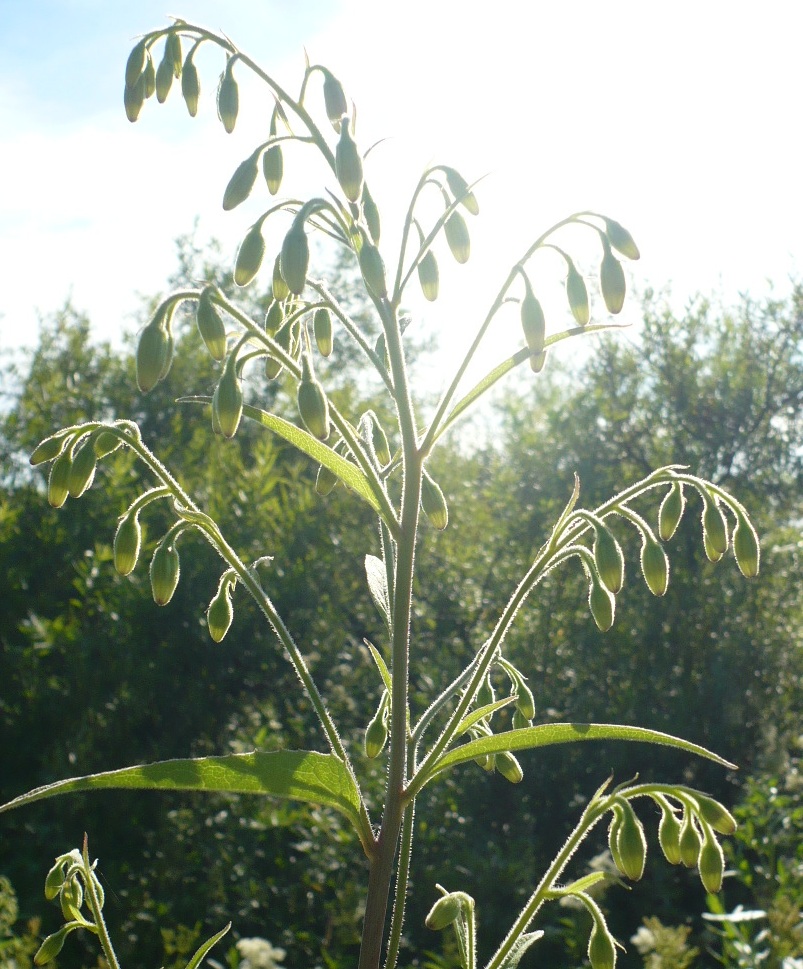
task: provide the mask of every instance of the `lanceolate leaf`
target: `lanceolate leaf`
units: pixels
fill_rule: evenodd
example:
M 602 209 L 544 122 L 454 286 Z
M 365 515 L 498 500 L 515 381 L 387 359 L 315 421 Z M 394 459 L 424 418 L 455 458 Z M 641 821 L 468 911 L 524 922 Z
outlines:
M 390 610 L 387 579 L 387 574 L 384 562 L 376 556 L 369 554 L 365 558 L 365 567 L 368 584 L 373 599 L 386 621 L 390 623 Z
M 500 966 L 500 969 L 516 969 L 520 961 L 529 948 L 537 941 L 544 936 L 544 930 L 536 930 L 538 931 L 523 934 L 518 938 Z
M 200 964 L 206 955 L 211 949 L 231 928 L 231 921 L 225 927 L 207 940 L 198 948 L 188 964 L 185 969 L 196 969 Z
M 333 755 L 307 751 L 281 750 L 190 759 L 169 760 L 59 781 L 33 790 L 1 806 L 0 813 L 60 794 L 102 789 L 132 789 L 175 790 L 268 795 L 332 807 L 347 817 L 360 832 L 359 793 L 345 765 Z
M 432 776 L 452 767 L 480 756 L 505 751 L 517 751 L 565 743 L 594 740 L 626 740 L 670 746 L 711 760 L 726 767 L 736 766 L 703 747 L 661 732 L 638 727 L 602 724 L 569 723 L 565 724 L 548 724 L 508 731 L 471 741 L 444 754 L 433 766 Z

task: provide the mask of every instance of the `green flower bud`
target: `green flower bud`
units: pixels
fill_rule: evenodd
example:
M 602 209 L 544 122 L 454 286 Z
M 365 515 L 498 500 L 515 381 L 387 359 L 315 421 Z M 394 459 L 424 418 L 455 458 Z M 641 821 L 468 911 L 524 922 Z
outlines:
M 662 850 L 668 862 L 674 865 L 681 863 L 681 853 L 679 840 L 681 829 L 681 825 L 673 811 L 661 802 L 662 815 L 658 830 L 659 840 Z
M 126 86 L 124 92 L 124 106 L 126 115 L 129 121 L 133 123 L 137 120 L 145 99 L 145 85 L 146 83 L 144 71 L 131 87 Z
M 222 203 L 223 210 L 229 211 L 233 209 L 249 197 L 255 184 L 258 172 L 258 156 L 252 155 L 239 164 L 232 176 L 225 190 Z
M 224 582 L 210 603 L 207 613 L 207 624 L 210 635 L 216 643 L 221 642 L 226 635 L 233 621 L 233 609 L 231 601 L 231 588 L 230 583 Z
M 143 329 L 138 343 L 136 359 L 136 375 L 138 387 L 143 393 L 147 393 L 168 374 L 172 362 L 173 346 L 172 336 L 166 326 L 162 325 L 160 317 L 157 317 Z
M 387 295 L 387 287 L 385 275 L 385 266 L 378 248 L 366 240 L 359 251 L 359 262 L 362 275 L 368 289 L 377 299 L 384 299 Z
M 169 603 L 175 591 L 179 580 L 180 568 L 179 556 L 175 545 L 168 545 L 163 541 L 157 547 L 152 558 L 150 566 L 150 576 L 153 598 L 157 605 L 163 606 Z
M 83 902 L 83 890 L 78 878 L 72 877 L 65 882 L 59 894 L 60 905 L 63 917 L 67 922 L 80 917 L 80 909 Z
M 509 782 L 515 784 L 519 783 L 524 779 L 523 771 L 516 757 L 511 753 L 507 751 L 502 751 L 496 754 L 495 768 Z
M 147 100 L 153 95 L 156 89 L 156 74 L 151 56 L 149 51 L 142 77 L 144 86 L 144 98 Z
M 606 927 L 595 920 L 589 939 L 588 950 L 588 958 L 592 969 L 614 969 L 616 962 L 616 948 L 612 937 Z
M 379 421 L 374 417 L 371 421 L 371 437 L 372 443 L 377 460 L 382 468 L 391 462 L 391 455 L 387 437 Z
M 527 722 L 531 721 L 535 715 L 535 706 L 533 693 L 524 681 L 521 676 L 515 684 L 515 689 L 517 696 L 515 703 L 516 709 Z
M 197 304 L 196 319 L 198 330 L 207 349 L 214 360 L 221 361 L 225 358 L 227 349 L 225 325 L 212 300 L 213 288 L 207 287 L 201 294 Z
M 610 243 L 619 253 L 632 260 L 638 260 L 640 257 L 640 253 L 631 235 L 621 224 L 614 220 L 606 218 L 605 221 L 607 237 Z
M 285 300 L 290 294 L 289 288 L 281 272 L 281 253 L 275 257 L 272 281 L 272 290 L 274 299 L 278 302 Z
M 323 90 L 325 109 L 329 120 L 337 132 L 341 130 L 341 120 L 348 110 L 345 94 L 341 84 L 333 74 L 324 68 L 324 81 Z
M 732 814 L 720 803 L 711 797 L 694 792 L 694 798 L 698 808 L 697 813 L 700 818 L 715 831 L 725 835 L 730 835 L 734 833 L 737 827 L 736 821 Z
M 660 544 L 648 536 L 644 536 L 641 552 L 641 568 L 646 583 L 651 592 L 657 596 L 663 596 L 667 590 L 669 573 L 669 563 L 666 555 Z
M 737 512 L 736 528 L 733 535 L 733 549 L 737 564 L 744 577 L 752 578 L 758 574 L 760 558 L 760 548 L 757 534 L 750 521 L 743 513 Z
M 715 499 L 704 495 L 704 506 L 702 518 L 706 556 L 713 562 L 718 561 L 724 554 L 728 547 L 728 539 L 727 526 L 723 515 Z
M 623 816 L 617 835 L 617 843 L 619 858 L 617 864 L 621 863 L 621 871 L 630 879 L 636 881 L 642 877 L 645 865 L 647 846 L 643 827 L 630 805 L 622 806 Z
M 448 522 L 448 507 L 442 491 L 435 481 L 424 470 L 422 481 L 421 506 L 430 524 L 438 530 L 446 529 Z
M 333 333 L 331 315 L 329 311 L 326 307 L 319 307 L 315 312 L 313 318 L 313 330 L 316 343 L 318 350 L 324 357 L 328 357 L 331 353 L 333 348 Z
M 671 539 L 675 532 L 682 516 L 685 506 L 685 497 L 682 484 L 674 481 L 662 502 L 659 511 L 659 523 L 658 527 L 660 538 L 664 541 Z
M 528 281 L 526 285 L 525 295 L 522 301 L 520 309 L 521 323 L 527 345 L 532 354 L 539 355 L 544 351 L 545 331 L 545 317 L 540 302 L 535 296 Z
M 604 524 L 595 526 L 595 539 L 593 549 L 595 564 L 600 578 L 609 591 L 616 594 L 621 590 L 624 580 L 624 557 L 620 546 L 610 530 Z
M 543 370 L 546 362 L 548 352 L 545 348 L 540 354 L 532 354 L 529 359 L 531 369 L 533 373 L 538 374 Z
M 238 86 L 232 72 L 232 63 L 231 58 L 225 70 L 221 77 L 217 94 L 217 107 L 218 115 L 227 133 L 231 133 L 234 129 L 236 123 L 239 107 L 239 99 Z
M 606 632 L 612 627 L 615 613 L 615 597 L 599 580 L 596 576 L 592 576 L 589 588 L 589 605 L 592 616 L 597 626 L 602 632 Z
M 170 61 L 174 76 L 177 80 L 181 75 L 182 69 L 182 54 L 181 39 L 178 31 L 171 31 L 166 38 L 165 53 L 165 57 Z
M 197 114 L 200 93 L 200 83 L 197 69 L 192 59 L 192 52 L 189 53 L 186 59 L 182 70 L 181 79 L 182 94 L 190 116 L 194 118 Z
M 93 481 L 97 462 L 95 451 L 90 440 L 81 447 L 72 457 L 68 481 L 69 493 L 71 497 L 78 498 L 90 487 Z
M 302 295 L 305 286 L 310 257 L 309 246 L 303 221 L 295 222 L 285 237 L 282 245 L 280 266 L 281 276 L 285 281 L 289 291 L 295 295 Z M 276 291 L 274 287 L 274 295 L 276 298 Z
M 716 893 L 721 889 L 724 871 L 724 856 L 720 845 L 711 831 L 707 828 L 699 857 L 699 871 L 702 883 L 707 892 Z
M 455 169 L 444 166 L 443 169 L 449 188 L 457 201 L 459 201 L 470 214 L 475 215 L 479 214 L 479 207 L 476 199 L 467 182 Z
M 465 220 L 458 212 L 454 211 L 445 222 L 444 229 L 448 245 L 453 257 L 458 263 L 463 264 L 467 262 L 470 256 L 470 238 Z
M 685 867 L 692 868 L 697 865 L 701 847 L 701 839 L 690 811 L 686 810 L 684 816 L 679 835 L 679 845 L 681 861 Z
M 511 725 L 512 729 L 524 729 L 532 726 L 532 720 L 525 717 L 518 708 L 515 708 L 511 720 Z
M 69 494 L 69 486 L 72 463 L 72 457 L 69 449 L 65 449 L 54 461 L 50 470 L 47 495 L 49 504 L 56 509 L 63 506 Z
M 315 490 L 318 495 L 324 497 L 330 494 L 340 479 L 326 465 L 320 465 L 316 477 Z
M 263 260 L 265 251 L 265 244 L 261 229 L 261 222 L 256 222 L 249 230 L 243 239 L 238 252 L 235 265 L 234 280 L 238 286 L 243 287 L 252 281 L 259 270 Z
M 214 395 L 213 405 L 220 431 L 224 437 L 230 439 L 235 435 L 241 419 L 243 404 L 243 396 L 241 382 L 237 373 L 235 362 L 231 357 L 221 376 Z
M 620 854 L 618 842 L 619 833 L 624 819 L 624 812 L 620 805 L 617 804 L 613 806 L 611 820 L 608 832 L 608 838 L 609 848 L 612 858 L 617 869 L 621 873 L 625 874 L 625 867 Z
M 275 195 L 279 190 L 283 176 L 283 154 L 280 144 L 273 144 L 265 153 L 263 157 L 263 172 L 270 194 Z
M 475 702 L 475 706 L 478 708 L 494 703 L 496 698 L 495 692 L 489 672 L 484 678 L 477 692 Z
M 425 924 L 427 928 L 438 931 L 446 928 L 459 918 L 464 907 L 466 898 L 465 893 L 448 893 L 437 900 L 426 917 Z
M 118 524 L 113 546 L 115 568 L 120 575 L 127 576 L 132 572 L 136 565 L 139 555 L 141 545 L 142 533 L 137 511 L 123 517 Z
M 29 463 L 34 466 L 51 461 L 61 453 L 67 440 L 67 435 L 60 434 L 48 438 L 42 441 L 33 451 L 29 459 Z
M 429 301 L 435 301 L 439 293 L 439 271 L 436 257 L 432 251 L 428 250 L 418 265 L 418 273 L 419 281 L 424 297 Z
M 573 263 L 569 263 L 568 273 L 566 280 L 566 291 L 570 309 L 577 323 L 581 326 L 586 326 L 590 319 L 589 299 L 585 281 L 575 267 Z
M 363 214 L 372 240 L 375 245 L 379 244 L 381 232 L 380 214 L 377 206 L 372 196 L 369 191 L 367 183 L 364 183 L 363 188 L 362 202 Z
M 388 695 L 386 690 L 381 699 L 377 710 L 374 716 L 367 726 L 364 739 L 364 747 L 366 756 L 370 759 L 374 759 L 380 755 L 388 740 L 388 729 L 387 725 L 388 709 Z
M 376 354 L 388 371 L 390 368 L 390 363 L 387 351 L 385 334 L 382 332 L 377 339 L 374 350 Z
M 59 857 L 46 876 L 44 893 L 47 900 L 52 901 L 60 892 L 65 880 L 65 868 L 66 862 L 64 857 Z
M 125 84 L 126 88 L 132 88 L 140 77 L 144 69 L 147 55 L 146 44 L 146 39 L 142 38 L 132 49 L 127 60 L 125 71 Z
M 321 385 L 315 377 L 312 368 L 311 359 L 305 352 L 302 356 L 302 377 L 298 386 L 297 399 L 299 412 L 303 423 L 311 434 L 321 440 L 326 440 L 329 435 L 329 414 L 327 397 Z
M 34 956 L 34 964 L 38 966 L 43 965 L 53 960 L 60 952 L 63 947 L 66 938 L 72 930 L 78 926 L 74 924 L 69 924 L 64 926 L 56 932 L 46 937 L 42 944 Z
M 614 257 L 609 247 L 604 253 L 600 271 L 600 284 L 603 297 L 606 307 L 611 314 L 618 314 L 623 308 L 626 292 L 626 284 L 624 272 L 620 262 Z
M 335 160 L 335 168 L 338 181 L 347 199 L 352 202 L 358 202 L 362 191 L 363 181 L 363 169 L 362 158 L 349 130 L 349 121 L 346 117 L 341 123 L 340 136 L 336 149 Z
M 103 430 L 93 438 L 93 448 L 96 456 L 99 460 L 118 449 L 122 444 L 121 439 L 111 431 Z
M 169 93 L 172 83 L 174 77 L 173 64 L 168 52 L 167 47 L 165 47 L 165 51 L 163 56 L 156 71 L 155 80 L 155 88 L 157 99 L 159 103 L 164 103 Z
M 277 300 L 273 299 L 266 314 L 265 327 L 267 333 L 273 336 L 279 331 L 284 321 L 284 315 L 281 303 Z

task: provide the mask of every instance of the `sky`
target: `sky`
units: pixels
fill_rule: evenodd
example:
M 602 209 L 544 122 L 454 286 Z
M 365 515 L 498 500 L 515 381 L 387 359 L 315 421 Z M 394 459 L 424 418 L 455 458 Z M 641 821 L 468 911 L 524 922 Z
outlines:
M 569 213 L 586 208 L 613 216 L 632 230 L 643 256 L 628 271 L 635 289 L 670 287 L 678 309 L 697 291 L 733 304 L 741 294 L 785 293 L 802 266 L 803 228 L 800 38 L 803 34 L 803 4 L 772 0 L 763 3 L 636 0 L 499 0 L 482 4 L 449 0 L 225 0 L 179 0 L 168 9 L 162 0 L 0 0 L 0 347 L 34 344 L 40 319 L 60 308 L 67 298 L 90 318 L 97 337 L 115 339 L 142 326 L 140 294 L 162 293 L 175 264 L 175 239 L 197 227 L 198 241 L 218 238 L 232 259 L 244 231 L 268 203 L 267 193 L 226 214 L 219 204 L 232 171 L 266 135 L 267 104 L 263 90 L 240 73 L 241 115 L 234 133 L 227 136 L 216 117 L 213 95 L 223 59 L 217 52 L 199 52 L 202 98 L 198 117 L 190 120 L 177 89 L 163 106 L 147 101 L 136 126 L 125 120 L 121 81 L 128 52 L 139 34 L 167 23 L 169 13 L 224 32 L 290 90 L 298 91 L 306 49 L 312 61 L 325 64 L 339 77 L 357 108 L 358 142 L 364 147 L 385 138 L 365 162 L 373 193 L 388 215 L 381 245 L 386 262 L 395 262 L 400 218 L 422 167 L 440 162 L 455 166 L 470 180 L 486 176 L 476 189 L 482 213 L 470 221 L 473 257 L 465 267 L 452 267 L 444 247 L 439 248 L 444 296 L 433 306 L 410 297 L 421 326 L 441 328 L 447 348 L 472 332 L 512 263 L 541 231 Z M 300 148 L 287 156 L 288 191 L 318 195 L 334 181 Z M 564 313 L 560 261 L 545 255 L 533 270 L 549 312 Z M 587 240 L 566 236 L 590 274 L 600 255 Z M 638 324 L 638 300 L 629 301 L 623 320 Z

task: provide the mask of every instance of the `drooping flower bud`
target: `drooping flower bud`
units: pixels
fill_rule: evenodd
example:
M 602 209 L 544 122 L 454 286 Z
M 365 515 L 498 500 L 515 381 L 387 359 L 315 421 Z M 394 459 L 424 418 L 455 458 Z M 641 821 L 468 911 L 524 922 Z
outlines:
M 171 31 L 166 38 L 165 55 L 171 64 L 173 72 L 175 78 L 180 78 L 182 70 L 182 60 L 183 58 L 180 34 L 176 31 Z
M 706 827 L 705 834 L 700 852 L 698 866 L 702 883 L 707 892 L 716 893 L 721 889 L 724 871 L 724 858 L 721 846 L 710 829 Z
M 98 461 L 119 448 L 122 444 L 121 439 L 111 431 L 103 430 L 93 438 L 93 448 Z
M 33 451 L 29 459 L 29 463 L 34 466 L 51 461 L 59 455 L 63 449 L 66 441 L 66 435 L 60 434 L 48 438 L 41 442 Z
M 146 83 L 144 71 L 131 87 L 126 86 L 124 92 L 124 106 L 126 115 L 128 120 L 133 123 L 137 120 L 145 99 L 145 87 Z
M 387 287 L 384 262 L 377 247 L 366 240 L 361 247 L 359 254 L 359 262 L 362 275 L 368 289 L 378 299 L 384 299 L 387 295 Z
M 527 722 L 531 721 L 535 715 L 535 706 L 533 693 L 524 681 L 523 677 L 519 677 L 515 685 L 517 697 L 515 702 L 516 710 Z
M 136 359 L 136 372 L 138 388 L 144 393 L 148 392 L 168 374 L 172 360 L 173 348 L 173 338 L 163 321 L 162 316 L 158 315 L 143 329 L 138 343 Z
M 758 574 L 760 559 L 760 548 L 757 534 L 750 521 L 743 513 L 737 513 L 736 529 L 733 535 L 733 549 L 737 564 L 744 577 L 752 578 Z
M 233 609 L 231 599 L 231 586 L 229 582 L 224 581 L 215 596 L 211 601 L 207 611 L 207 625 L 211 638 L 217 643 L 221 642 L 226 635 L 233 621 Z
M 113 548 L 115 569 L 120 575 L 127 576 L 132 572 L 136 565 L 139 556 L 142 534 L 137 511 L 126 515 L 120 520 L 114 539 Z
M 225 326 L 221 317 L 217 311 L 211 298 L 213 289 L 207 286 L 202 292 L 198 300 L 196 318 L 198 330 L 207 349 L 214 360 L 221 361 L 225 358 L 227 346 Z
M 188 54 L 183 67 L 181 77 L 181 83 L 182 95 L 186 104 L 189 115 L 194 118 L 197 114 L 200 92 L 200 83 L 197 69 L 192 58 L 193 50 Z
M 91 485 L 94 477 L 97 461 L 95 451 L 90 439 L 73 455 L 68 481 L 70 497 L 79 498 Z
M 662 815 L 658 831 L 660 845 L 668 863 L 675 865 L 681 863 L 681 855 L 679 839 L 681 827 L 676 815 L 666 804 L 660 803 Z
M 236 361 L 231 356 L 222 373 L 213 398 L 213 408 L 220 431 L 223 436 L 229 439 L 235 435 L 241 419 L 243 404 L 243 396 L 240 378 L 237 373 Z
M 268 148 L 263 157 L 263 172 L 267 185 L 269 191 L 271 195 L 276 195 L 280 188 L 283 176 L 283 155 L 281 146 L 277 143 Z
M 675 480 L 662 501 L 659 512 L 659 523 L 658 527 L 660 538 L 664 541 L 670 540 L 674 534 L 682 517 L 685 506 L 685 497 L 682 484 Z
M 624 557 L 620 545 L 606 525 L 600 524 L 595 526 L 595 539 L 593 549 L 595 564 L 600 578 L 609 591 L 616 595 L 621 589 L 624 581 Z
M 159 103 L 164 103 L 169 93 L 174 77 L 173 63 L 166 46 L 164 54 L 156 71 L 155 80 L 155 92 Z
M 374 451 L 378 462 L 383 467 L 389 464 L 391 460 L 391 455 L 388 440 L 383 428 L 375 416 L 371 421 L 371 438 Z
M 692 868 L 697 865 L 701 847 L 701 839 L 691 813 L 687 808 L 685 812 L 679 835 L 679 844 L 681 861 L 685 867 Z
M 388 692 L 384 691 L 375 715 L 366 727 L 364 739 L 364 748 L 366 756 L 370 759 L 374 759 L 380 755 L 388 740 Z
M 147 101 L 155 93 L 156 87 L 156 74 L 153 62 L 149 51 L 142 77 L 144 88 L 144 97 Z
M 273 299 L 269 307 L 266 315 L 265 326 L 266 332 L 271 335 L 276 335 L 284 322 L 284 312 L 281 304 L 278 300 Z
M 597 576 L 592 574 L 589 589 L 589 605 L 592 616 L 597 626 L 602 632 L 606 632 L 612 627 L 615 614 L 615 597 L 602 583 Z
M 282 245 L 280 266 L 281 274 L 290 292 L 300 296 L 305 288 L 310 256 L 309 247 L 303 221 L 295 221 L 285 237 Z
M 643 827 L 629 803 L 625 802 L 622 806 L 622 820 L 617 832 L 618 864 L 625 875 L 632 880 L 637 881 L 642 877 L 645 865 L 647 846 Z
M 570 309 L 577 323 L 581 326 L 586 326 L 590 319 L 590 311 L 588 294 L 585 281 L 572 262 L 570 263 L 566 280 L 566 291 Z
M 230 211 L 247 199 L 251 193 L 255 184 L 258 172 L 258 159 L 256 155 L 251 155 L 239 164 L 232 176 L 224 192 L 222 207 L 225 211 Z
M 316 477 L 315 490 L 318 495 L 324 497 L 331 493 L 331 492 L 338 483 L 339 479 L 326 465 L 320 465 Z
M 641 568 L 646 583 L 651 592 L 657 596 L 663 596 L 667 590 L 669 574 L 669 563 L 666 555 L 660 544 L 645 534 L 641 550 Z
M 460 264 L 466 263 L 470 256 L 470 238 L 465 220 L 457 211 L 453 211 L 446 221 L 444 227 L 447 243 L 454 259 Z
M 736 821 L 732 814 L 719 802 L 709 796 L 695 792 L 694 797 L 698 808 L 697 812 L 700 818 L 714 830 L 724 835 L 730 835 L 734 833 L 737 827 Z
M 610 243 L 619 253 L 632 260 L 638 260 L 640 257 L 640 252 L 630 233 L 621 224 L 614 220 L 605 218 L 606 230 L 606 234 Z
M 464 907 L 466 896 L 461 892 L 454 892 L 445 895 L 437 900 L 426 917 L 425 924 L 427 928 L 438 931 L 446 928 L 459 918 Z
M 540 355 L 544 351 L 545 331 L 545 317 L 540 302 L 535 296 L 528 279 L 525 284 L 525 294 L 521 304 L 520 311 L 521 323 L 527 345 L 532 354 Z
M 238 286 L 243 287 L 252 281 L 261 267 L 265 251 L 265 242 L 261 231 L 262 225 L 260 220 L 249 229 L 240 246 L 235 263 L 234 280 Z
M 588 958 L 592 969 L 614 969 L 616 962 L 616 948 L 612 937 L 606 926 L 595 921 L 589 938 L 588 951 Z
M 704 536 L 704 544 L 707 557 L 713 562 L 718 561 L 724 554 L 728 547 L 728 535 L 726 522 L 717 502 L 713 497 L 703 496 L 704 506 L 702 519 Z
M 144 69 L 146 60 L 146 40 L 144 37 L 133 47 L 127 60 L 125 71 L 125 84 L 126 88 L 132 88 L 140 77 Z
M 150 576 L 153 598 L 157 605 L 164 606 L 171 600 L 178 583 L 180 571 L 180 565 L 178 552 L 174 544 L 169 545 L 165 542 L 161 542 L 157 547 L 152 558 L 150 566 Z
M 234 129 L 236 123 L 239 107 L 239 98 L 238 85 L 233 75 L 233 60 L 230 59 L 220 79 L 217 95 L 217 107 L 218 115 L 227 133 L 231 133 Z
M 316 343 L 318 350 L 324 357 L 328 357 L 331 353 L 333 348 L 333 333 L 331 315 L 329 311 L 326 307 L 319 307 L 315 312 L 313 318 L 313 330 Z
M 324 81 L 323 90 L 325 109 L 329 120 L 337 132 L 341 131 L 341 120 L 348 110 L 348 106 L 342 84 L 330 71 L 324 69 Z
M 621 264 L 613 255 L 610 248 L 606 248 L 603 257 L 600 270 L 600 286 L 606 307 L 611 314 L 617 314 L 622 310 L 626 294 L 626 284 L 624 272 Z
M 69 933 L 74 930 L 77 926 L 69 923 L 54 933 L 46 937 L 37 951 L 34 956 L 34 964 L 38 966 L 44 965 L 54 959 L 60 952 Z
M 299 412 L 303 423 L 312 435 L 321 440 L 326 440 L 329 435 L 329 418 L 328 401 L 322 386 L 315 377 L 309 355 L 305 351 L 302 355 L 302 377 L 298 386 L 297 399 Z
M 284 278 L 281 272 L 281 252 L 275 257 L 272 280 L 272 291 L 274 299 L 278 302 L 281 302 L 289 297 L 290 291 Z
M 362 202 L 363 214 L 372 240 L 375 245 L 379 244 L 381 232 L 380 214 L 377 206 L 369 190 L 367 183 L 364 183 L 363 188 Z
M 432 251 L 428 250 L 418 265 L 418 273 L 419 281 L 424 297 L 429 301 L 435 301 L 439 293 L 439 271 L 436 257 Z
M 461 203 L 471 215 L 478 215 L 479 211 L 479 207 L 476 198 L 470 189 L 466 181 L 454 168 L 443 166 L 443 170 L 450 190 L 457 201 Z
M 69 449 L 65 449 L 54 461 L 50 470 L 47 495 L 49 504 L 56 509 L 63 506 L 69 494 L 69 485 L 72 462 L 72 457 Z
M 442 490 L 425 470 L 422 477 L 421 506 L 428 520 L 436 529 L 441 530 L 446 529 L 448 522 L 448 507 Z
M 355 203 L 359 201 L 363 185 L 363 169 L 362 158 L 349 130 L 349 119 L 345 117 L 341 124 L 340 137 L 336 147 L 335 166 L 338 181 L 347 199 Z

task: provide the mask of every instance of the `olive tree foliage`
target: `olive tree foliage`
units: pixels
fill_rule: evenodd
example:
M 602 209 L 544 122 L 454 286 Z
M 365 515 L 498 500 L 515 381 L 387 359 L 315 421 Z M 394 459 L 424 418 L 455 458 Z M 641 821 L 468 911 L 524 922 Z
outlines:
M 356 114 L 336 77 L 323 65 L 307 63 L 298 95 L 290 93 L 224 36 L 178 19 L 137 42 L 126 65 L 125 110 L 133 122 L 152 93 L 163 102 L 177 80 L 191 116 L 199 109 L 200 80 L 193 56 L 203 43 L 220 49 L 224 62 L 217 89 L 217 112 L 227 133 L 237 125 L 240 74 L 250 70 L 267 88 L 266 137 L 237 168 L 223 193 L 223 207 L 231 210 L 256 192 L 279 195 L 287 145 L 306 146 L 321 161 L 321 195 L 273 200 L 245 233 L 234 266 L 234 283 L 247 288 L 265 264 L 274 296 L 262 318 L 213 286 L 180 288 L 160 302 L 139 337 L 136 376 L 141 392 L 152 392 L 168 377 L 175 354 L 174 323 L 179 306 L 193 306 L 201 341 L 219 367 L 216 385 L 184 400 L 211 417 L 211 431 L 225 441 L 249 426 L 282 439 L 319 466 L 315 491 L 323 498 L 340 485 L 375 515 L 376 537 L 362 559 L 367 592 L 379 613 L 383 633 L 366 646 L 375 666 L 376 705 L 359 750 L 347 740 L 309 662 L 305 629 L 280 612 L 272 595 L 273 576 L 288 565 L 274 561 L 271 548 L 238 550 L 213 510 L 228 495 L 192 494 L 129 418 L 83 420 L 52 433 L 33 450 L 32 464 L 51 463 L 47 498 L 55 508 L 86 493 L 99 464 L 122 452 L 145 466 L 153 484 L 128 504 L 118 521 L 112 558 L 120 575 L 133 574 L 142 550 L 142 521 L 155 517 L 166 528 L 150 559 L 152 598 L 163 607 L 174 597 L 180 578 L 180 554 L 195 554 L 190 537 L 200 535 L 220 557 L 223 571 L 206 613 L 207 631 L 217 643 L 227 636 L 245 595 L 257 605 L 318 720 L 317 749 L 272 749 L 158 762 L 54 782 L 4 804 L 3 811 L 71 791 L 116 788 L 258 794 L 330 807 L 352 826 L 368 871 L 359 961 L 360 969 L 394 968 L 399 960 L 419 796 L 454 770 L 472 764 L 517 785 L 525 775 L 517 755 L 557 745 L 619 740 L 667 746 L 727 766 L 727 761 L 701 745 L 650 728 L 590 722 L 534 722 L 537 712 L 526 672 L 507 655 L 506 640 L 517 615 L 550 571 L 578 566 L 592 619 L 602 632 L 612 628 L 625 559 L 611 523 L 621 524 L 638 535 L 640 569 L 651 592 L 660 598 L 667 589 L 668 563 L 663 544 L 673 536 L 689 500 L 702 518 L 702 546 L 712 562 L 731 550 L 746 577 L 759 571 L 758 539 L 743 505 L 721 486 L 675 464 L 651 470 L 599 503 L 583 506 L 577 479 L 554 520 L 487 622 L 467 632 L 472 652 L 463 672 L 420 693 L 410 683 L 420 661 L 416 631 L 417 548 L 449 525 L 448 500 L 427 467 L 442 440 L 489 388 L 519 365 L 540 373 L 555 345 L 612 326 L 593 323 L 586 279 L 565 247 L 565 227 L 581 228 L 600 244 L 599 288 L 608 313 L 619 313 L 626 296 L 621 258 L 638 259 L 636 243 L 617 221 L 592 211 L 574 213 L 540 234 L 512 265 L 434 409 L 425 417 L 411 385 L 402 309 L 407 287 L 418 284 L 429 301 L 439 297 L 438 255 L 444 247 L 459 264 L 470 258 L 468 219 L 480 214 L 473 187 L 450 165 L 428 167 L 415 187 L 391 262 L 380 252 L 380 208 L 366 181 L 365 153 L 357 143 Z M 545 904 L 572 897 L 592 918 L 587 954 L 594 969 L 615 965 L 618 944 L 590 890 L 608 877 L 602 871 L 573 879 L 567 872 L 572 857 L 594 828 L 607 821 L 609 846 L 621 876 L 638 881 L 644 870 L 648 839 L 633 803 L 651 802 L 659 813 L 658 839 L 669 862 L 697 869 L 707 890 L 719 890 L 724 866 L 718 835 L 732 832 L 735 820 L 719 802 L 685 784 L 604 779 L 599 785 L 508 928 L 479 934 L 475 899 L 450 871 L 425 920 L 431 930 L 449 930 L 464 969 L 476 969 L 481 951 L 486 969 L 512 969 L 544 933 L 533 926 Z M 85 844 L 59 855 L 46 880 L 46 896 L 60 901 L 66 924 L 45 940 L 36 958 L 47 963 L 78 927 L 96 935 L 109 965 L 119 965 L 102 913 L 105 895 Z M 308 238 L 313 231 L 331 238 L 356 265 L 372 310 L 376 340 L 315 271 Z M 318 375 L 336 340 L 349 342 L 385 391 L 384 411 L 351 399 L 341 408 Z M 517 305 L 524 345 L 469 389 L 462 381 L 493 320 Z M 563 259 L 571 327 L 550 333 L 529 270 L 546 249 Z M 245 399 L 244 388 L 256 373 L 291 390 L 299 421 Z M 375 797 L 364 764 L 382 758 L 387 767 L 383 795 Z M 266 225 L 285 228 L 281 249 L 266 259 Z M 195 968 L 229 927 L 224 927 L 201 946 L 186 964 Z M 245 514 L 261 499 L 233 483 Z

